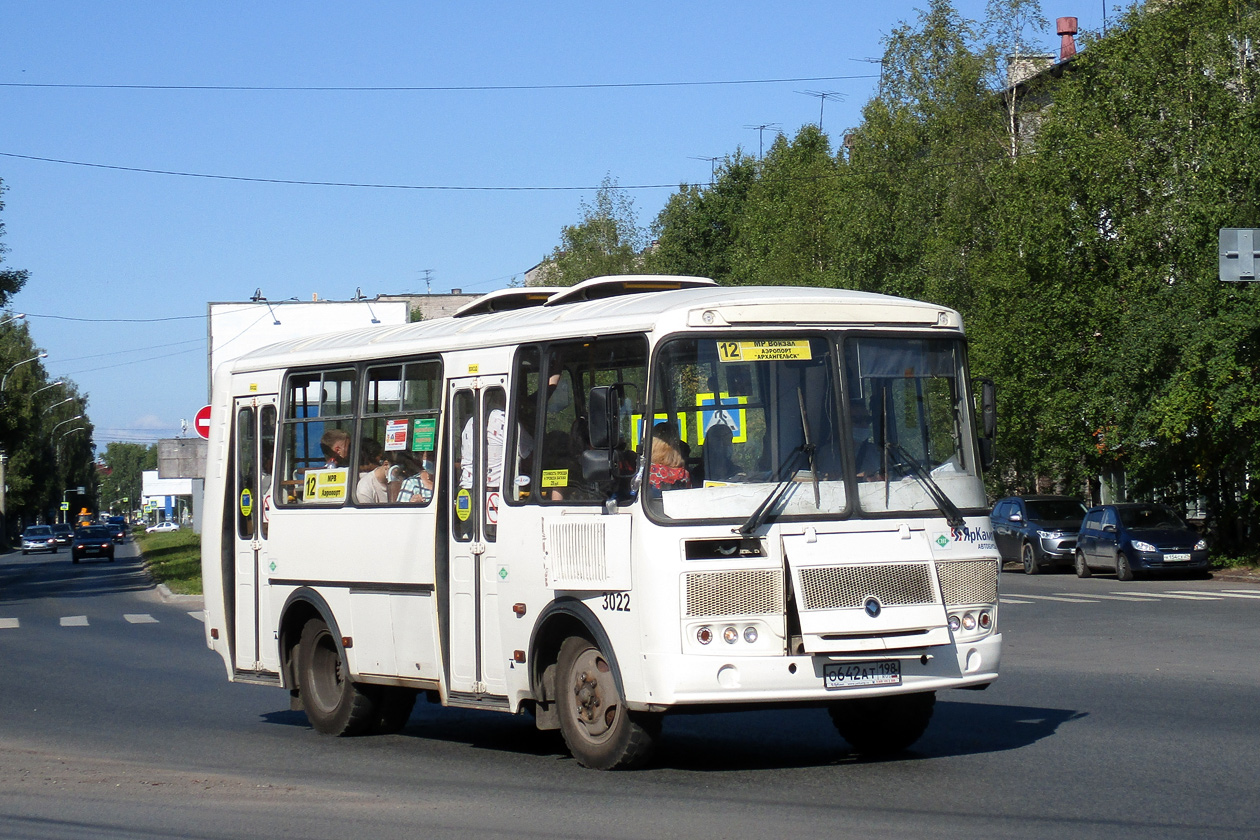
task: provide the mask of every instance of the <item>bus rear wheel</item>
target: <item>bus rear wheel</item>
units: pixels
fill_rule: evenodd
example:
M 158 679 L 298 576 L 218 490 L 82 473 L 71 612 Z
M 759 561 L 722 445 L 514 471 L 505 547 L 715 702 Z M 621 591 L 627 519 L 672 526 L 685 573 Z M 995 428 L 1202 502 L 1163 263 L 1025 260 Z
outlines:
M 565 640 L 558 654 L 556 690 L 561 732 L 570 752 L 581 765 L 597 770 L 628 769 L 643 765 L 654 751 L 660 732 L 659 715 L 633 712 L 624 705 L 611 664 L 597 645 L 585 638 L 575 636 Z
M 348 667 L 329 628 L 322 620 L 312 619 L 303 626 L 298 652 L 298 673 L 300 694 L 304 710 L 313 728 L 324 734 L 338 736 L 364 733 L 373 724 L 376 707 L 372 694 L 350 680 Z
M 829 713 L 839 733 L 863 757 L 883 757 L 905 751 L 920 738 L 928 726 L 934 710 L 935 692 L 919 693 L 838 701 L 830 704 Z

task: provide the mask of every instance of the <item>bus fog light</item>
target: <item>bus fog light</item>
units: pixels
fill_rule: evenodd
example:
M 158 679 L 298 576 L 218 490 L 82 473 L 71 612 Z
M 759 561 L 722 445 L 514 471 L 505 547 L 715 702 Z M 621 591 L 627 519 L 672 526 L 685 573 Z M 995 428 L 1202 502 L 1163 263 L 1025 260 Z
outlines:
M 700 644 L 707 645 L 713 640 L 713 632 L 708 626 L 699 628 L 696 635 Z
M 976 627 L 976 618 L 972 613 L 968 612 L 963 616 L 962 623 L 963 629 L 972 630 Z
M 986 630 L 990 629 L 992 625 L 992 615 L 987 611 L 981 611 L 979 618 L 979 625 L 981 629 Z
M 960 628 L 961 624 L 958 615 L 950 615 L 948 618 L 948 626 L 952 632 L 957 632 Z
M 752 644 L 756 643 L 758 636 L 757 629 L 753 626 L 749 626 L 744 629 L 743 637 L 746 642 Z
M 724 629 L 723 634 L 724 640 L 729 644 L 735 644 L 739 639 L 739 632 L 735 627 L 731 626 Z

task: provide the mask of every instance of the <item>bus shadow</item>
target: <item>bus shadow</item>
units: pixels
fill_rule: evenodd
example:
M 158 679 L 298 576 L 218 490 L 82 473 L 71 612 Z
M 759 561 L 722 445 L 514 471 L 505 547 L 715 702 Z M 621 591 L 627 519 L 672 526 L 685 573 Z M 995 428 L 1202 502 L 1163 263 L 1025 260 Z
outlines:
M 930 728 L 910 750 L 887 759 L 862 759 L 839 736 L 825 710 L 811 709 L 727 712 L 666 716 L 660 745 L 650 767 L 705 772 L 805 768 L 871 762 L 900 762 L 1002 752 L 1022 748 L 1055 734 L 1063 724 L 1086 717 L 1084 712 L 1041 707 L 938 701 Z M 478 749 L 542 757 L 569 758 L 559 732 L 536 730 L 531 716 L 510 716 L 488 711 L 444 708 L 420 700 L 401 736 L 464 745 Z M 262 715 L 267 723 L 310 728 L 304 713 L 285 710 Z

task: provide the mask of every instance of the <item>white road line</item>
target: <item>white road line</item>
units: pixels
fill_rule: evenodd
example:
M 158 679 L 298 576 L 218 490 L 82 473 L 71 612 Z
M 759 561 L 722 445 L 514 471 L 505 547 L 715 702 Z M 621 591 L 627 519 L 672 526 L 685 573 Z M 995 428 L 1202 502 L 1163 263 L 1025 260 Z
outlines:
M 15 618 L 0 618 L 0 629 L 15 629 L 20 626 L 19 619 Z
M 1214 591 L 1210 593 L 1204 593 L 1201 591 L 1174 591 L 1179 594 L 1196 595 L 1202 595 L 1209 594 L 1214 597 L 1222 597 L 1252 599 L 1260 599 L 1260 593 L 1245 593 L 1222 591 Z
M 1000 605 L 1014 604 L 1019 605 L 1028 605 L 1035 602 L 1013 599 L 1014 598 L 1000 597 Z
M 1165 593 L 1137 592 L 1124 593 L 1125 594 L 1142 599 L 1170 599 L 1193 600 L 1219 600 L 1218 596 L 1197 594 L 1192 595 Z
M 129 623 L 135 624 L 150 623 L 158 623 L 157 619 L 148 614 L 124 614 L 125 620 Z
M 1098 601 L 1087 598 L 1079 597 L 1064 597 L 1040 595 L 1033 595 L 1025 593 L 1019 593 L 1018 598 L 1030 598 L 1036 600 L 1042 600 L 1069 603 L 1075 603 L 1079 604 L 1088 603 L 1098 603 Z
M 80 616 L 65 616 L 60 618 L 60 625 L 64 627 L 75 626 L 88 626 L 88 621 L 87 616 L 82 615 Z
M 203 609 L 198 611 L 189 611 L 187 614 L 194 619 L 200 621 L 204 623 L 205 619 L 205 613 Z
M 1079 597 L 1087 597 L 1097 599 L 1136 602 L 1141 602 L 1145 599 L 1129 596 L 1111 595 L 1092 593 L 1087 596 L 1076 596 Z M 1068 595 L 1071 593 L 1059 593 L 1058 594 Z
M 1260 597 L 1260 592 L 1253 590 L 1223 590 L 1216 593 L 1219 594 L 1240 595 L 1244 597 Z

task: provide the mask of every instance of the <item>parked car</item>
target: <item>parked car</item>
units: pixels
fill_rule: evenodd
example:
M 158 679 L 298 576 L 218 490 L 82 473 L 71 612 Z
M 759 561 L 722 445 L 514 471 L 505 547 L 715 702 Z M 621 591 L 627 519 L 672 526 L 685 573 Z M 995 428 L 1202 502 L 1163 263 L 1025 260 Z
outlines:
M 56 553 L 58 549 L 56 537 L 51 527 L 47 525 L 32 525 L 25 529 L 22 536 L 22 554 L 26 555 L 32 552 L 45 551 Z
M 1023 497 L 1009 497 L 998 501 L 990 516 L 995 542 L 1003 560 L 1020 561 L 1026 574 L 1037 574 L 1044 568 L 1055 566 L 1070 568 L 1073 564 L 1078 532 L 1087 509 L 1080 500 L 1068 496 L 1036 495 Z
M 1078 577 L 1089 577 L 1094 569 L 1113 570 L 1120 581 L 1131 581 L 1138 572 L 1180 572 L 1205 571 L 1209 564 L 1207 542 L 1184 522 L 1174 510 L 1166 505 L 1126 503 L 1100 506 L 1090 509 L 1082 523 L 1075 553 L 1075 569 Z
M 146 533 L 157 533 L 175 531 L 179 530 L 179 525 L 172 521 L 165 521 L 146 528 Z
M 57 523 L 50 525 L 57 541 L 58 546 L 67 546 L 72 542 L 74 535 L 74 528 L 68 523 Z
M 72 562 L 77 564 L 82 558 L 91 556 L 106 557 L 110 562 L 114 562 L 114 552 L 113 527 L 106 525 L 93 525 L 78 530 L 75 534 L 72 544 Z

